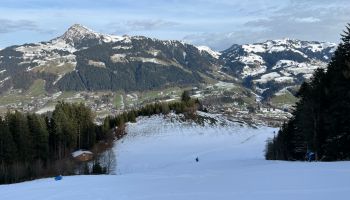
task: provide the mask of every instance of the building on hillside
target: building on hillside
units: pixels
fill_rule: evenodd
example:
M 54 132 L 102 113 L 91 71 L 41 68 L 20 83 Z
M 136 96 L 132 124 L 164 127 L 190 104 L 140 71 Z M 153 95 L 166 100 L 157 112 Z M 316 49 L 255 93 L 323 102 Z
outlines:
M 89 161 L 93 159 L 93 153 L 90 151 L 83 150 L 79 150 L 74 152 L 73 151 L 72 156 L 73 158 L 78 161 L 83 162 Z

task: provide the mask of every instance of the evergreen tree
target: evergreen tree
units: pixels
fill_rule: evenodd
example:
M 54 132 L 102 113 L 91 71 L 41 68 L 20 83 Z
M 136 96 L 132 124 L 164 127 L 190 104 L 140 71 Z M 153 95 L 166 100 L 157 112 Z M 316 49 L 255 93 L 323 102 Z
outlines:
M 99 162 L 97 161 L 96 163 L 95 161 L 92 167 L 92 174 L 103 174 L 103 169 Z
M 12 163 L 17 157 L 17 153 L 16 155 L 17 149 L 11 133 L 7 124 L 0 118 L 0 163 L 8 163 L 6 164 Z
M 162 114 L 165 115 L 169 113 L 170 111 L 169 105 L 165 103 L 163 103 L 161 107 Z
M 59 103 L 56 107 L 52 115 L 52 117 L 54 124 L 54 132 L 56 135 L 57 143 L 58 159 L 61 159 L 68 155 L 76 148 L 77 144 L 77 132 L 76 125 L 75 121 L 70 120 L 69 115 L 68 117 L 69 111 L 67 108 L 67 105 L 63 103 Z
M 127 116 L 128 114 L 128 121 L 135 123 L 136 121 L 136 115 L 134 110 L 133 109 L 132 111 L 128 112 Z
M 32 159 L 32 145 L 31 147 L 32 141 L 30 135 L 29 129 L 26 116 L 25 116 L 21 113 L 17 111 L 16 110 L 13 114 L 8 112 L 6 115 L 6 123 L 7 123 L 12 136 L 17 148 L 18 152 L 18 159 L 21 161 L 31 161 Z
M 34 114 L 31 114 L 27 116 L 30 133 L 32 138 L 33 144 L 32 143 L 34 159 L 39 159 L 43 161 L 47 160 L 49 156 L 49 143 L 48 141 L 49 137 L 48 132 L 44 118 Z
M 181 101 L 186 102 L 187 102 L 191 99 L 189 91 L 185 90 L 182 94 L 181 97 Z

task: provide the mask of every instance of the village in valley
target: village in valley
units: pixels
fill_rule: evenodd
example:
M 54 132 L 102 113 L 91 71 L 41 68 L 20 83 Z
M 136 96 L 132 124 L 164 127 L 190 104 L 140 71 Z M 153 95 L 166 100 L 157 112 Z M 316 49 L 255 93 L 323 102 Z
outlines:
M 250 90 L 234 83 L 223 82 L 219 82 L 214 84 L 205 84 L 192 87 L 187 87 L 183 88 L 177 87 L 172 87 L 161 90 L 156 90 L 140 92 L 128 92 L 120 91 L 116 92 L 106 91 L 89 92 L 89 91 L 61 91 L 51 94 L 45 91 L 39 84 L 30 88 L 27 92 L 23 92 L 20 90 L 11 90 L 0 97 L 0 112 L 3 116 L 7 111 L 12 111 L 16 110 L 24 112 L 31 112 L 39 114 L 43 114 L 47 112 L 53 111 L 57 102 L 62 101 L 70 103 L 83 103 L 94 111 L 96 118 L 96 123 L 101 123 L 106 116 L 115 116 L 127 110 L 137 109 L 147 104 L 159 102 L 169 102 L 179 100 L 182 92 L 186 90 L 190 92 L 192 98 L 198 98 L 209 112 L 223 114 L 233 119 L 258 124 L 266 124 L 272 126 L 278 126 L 289 117 L 291 112 L 293 103 L 287 100 L 274 105 L 269 102 L 264 102 L 261 97 Z

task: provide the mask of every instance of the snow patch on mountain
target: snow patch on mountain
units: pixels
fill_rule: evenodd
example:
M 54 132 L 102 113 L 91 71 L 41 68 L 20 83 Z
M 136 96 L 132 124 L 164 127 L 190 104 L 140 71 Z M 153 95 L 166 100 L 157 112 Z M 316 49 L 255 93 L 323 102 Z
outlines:
M 97 67 L 106 68 L 106 66 L 104 62 L 99 61 L 89 60 L 88 63 L 89 65 Z
M 197 49 L 201 52 L 206 52 L 212 56 L 213 57 L 217 59 L 218 59 L 221 54 L 222 53 L 212 50 L 210 47 L 206 46 L 197 46 Z
M 293 83 L 295 79 L 292 77 L 286 76 L 282 76 L 284 77 L 278 77 L 274 78 L 274 82 L 275 81 L 279 83 Z
M 241 75 L 242 73 L 242 77 L 244 78 L 248 76 L 254 76 L 265 73 L 267 69 L 267 67 L 263 65 L 262 66 L 250 67 L 247 65 L 243 68 Z
M 274 78 L 279 78 L 281 75 L 280 74 L 276 72 L 272 72 L 272 73 L 265 74 L 260 77 L 261 78 L 253 81 L 255 82 L 264 83 L 268 83 L 266 82 L 276 79 Z
M 266 50 L 266 46 L 261 44 L 245 44 L 247 45 L 242 45 L 242 47 L 246 52 L 250 53 L 254 52 L 252 53 L 265 52 Z
M 110 57 L 111 61 L 115 63 L 120 62 L 128 62 L 128 60 L 126 58 L 126 54 L 115 54 Z
M 272 67 L 273 71 L 274 69 L 278 69 L 288 66 L 297 66 L 299 63 L 296 62 L 291 60 L 280 60 L 275 64 L 276 65 Z

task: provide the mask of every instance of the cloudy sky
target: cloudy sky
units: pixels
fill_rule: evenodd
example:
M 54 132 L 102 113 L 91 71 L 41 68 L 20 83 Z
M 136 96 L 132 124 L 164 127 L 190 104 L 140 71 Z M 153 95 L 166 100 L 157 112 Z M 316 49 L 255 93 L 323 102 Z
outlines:
M 62 34 L 73 24 L 79 23 L 99 32 L 122 35 L 141 35 L 164 39 L 174 39 L 183 40 L 198 45 L 206 45 L 216 50 L 222 50 L 236 43 L 240 44 L 264 41 L 268 39 L 289 38 L 324 41 L 339 42 L 339 36 L 346 24 L 350 22 L 350 0 L 251 0 L 247 1 L 237 0 L 1 0 L 0 13 L 0 48 L 12 45 L 49 40 Z

